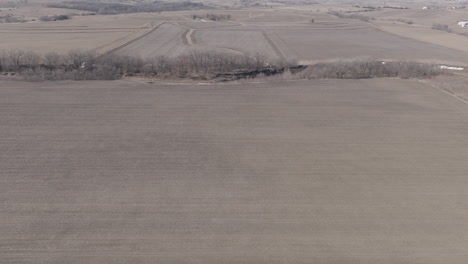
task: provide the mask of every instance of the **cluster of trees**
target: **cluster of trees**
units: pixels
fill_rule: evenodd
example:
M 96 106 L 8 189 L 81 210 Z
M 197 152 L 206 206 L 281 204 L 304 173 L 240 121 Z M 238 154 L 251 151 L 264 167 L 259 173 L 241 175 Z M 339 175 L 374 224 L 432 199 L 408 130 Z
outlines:
M 366 78 L 389 77 L 412 78 L 426 78 L 444 73 L 444 71 L 440 70 L 436 65 L 413 62 L 406 62 L 396 61 L 388 62 L 364 59 L 354 59 L 352 60 L 344 60 L 328 63 L 322 63 L 309 66 L 303 71 L 299 73 L 299 78 L 312 79 L 361 79 Z
M 99 55 L 93 52 L 74 50 L 64 54 L 59 54 L 53 52 L 41 55 L 31 51 L 15 50 L 0 50 L 0 72 L 12 72 L 27 80 L 33 81 L 46 80 L 113 80 L 128 76 L 137 76 L 164 79 L 186 78 L 193 79 L 229 79 L 252 78 L 261 75 L 273 75 L 282 73 L 290 78 L 307 79 L 354 79 L 384 77 L 417 78 L 425 78 L 442 74 L 444 71 L 434 65 L 414 62 L 400 62 L 394 61 L 388 62 L 366 59 L 343 60 L 327 63 L 321 63 L 304 67 L 293 61 L 280 60 L 272 61 L 259 51 L 251 56 L 214 52 L 194 51 L 172 58 L 162 56 L 146 59 L 137 58 L 123 55 Z
M 108 55 L 99 55 L 91 51 L 74 50 L 64 54 L 60 54 L 53 52 L 40 55 L 34 52 L 14 49 L 15 50 L 0 50 L 0 72 L 13 72 L 28 80 L 110 80 L 117 79 L 127 76 L 141 76 L 159 78 L 191 78 L 210 79 L 215 77 L 221 73 L 251 71 L 266 69 L 284 68 L 294 64 L 294 62 L 284 60 L 270 61 L 261 51 L 248 56 L 217 52 L 192 51 L 174 58 L 170 58 L 163 56 L 145 59 L 116 54 Z
M 463 36 L 467 36 L 468 38 L 468 33 L 466 32 L 459 32 L 453 31 L 453 30 L 449 28 L 449 26 L 445 24 L 440 24 L 436 23 L 432 25 L 432 29 L 437 30 L 444 31 L 450 33 L 452 33 Z
M 382 8 L 393 9 L 410 9 L 408 7 L 398 6 L 385 6 Z
M 415 23 L 411 20 L 403 19 L 398 19 L 395 21 L 408 24 L 410 25 Z
M 41 55 L 32 51 L 26 51 L 18 49 L 13 49 L 9 50 L 0 50 L 0 72 L 18 74 L 25 79 L 30 80 L 63 80 L 67 79 L 78 80 L 83 80 L 87 79 L 96 80 L 101 80 L 114 79 L 118 78 L 118 74 L 117 70 L 99 61 L 95 53 L 82 51 L 71 51 L 66 54 L 60 54 L 52 52 Z
M 16 17 L 11 14 L 8 14 L 4 16 L 0 16 L 0 23 L 23 23 L 28 21 L 23 18 Z
M 363 21 L 368 22 L 372 20 L 375 20 L 375 18 L 362 15 L 345 12 L 331 11 L 327 13 L 341 18 L 352 19 L 357 19 Z
M 315 5 L 320 3 L 318 2 L 317 2 L 309 0 L 270 0 L 267 2 L 272 3 L 277 3 L 289 5 Z
M 222 14 L 217 14 L 209 13 L 203 16 L 201 15 L 192 15 L 192 17 L 194 20 L 198 20 L 202 19 L 216 21 L 230 20 L 231 19 L 231 15 L 229 14 L 224 15 Z
M 432 29 L 437 30 L 449 32 L 451 32 L 451 29 L 449 29 L 449 26 L 445 24 L 441 24 L 435 23 L 432 25 Z
M 107 2 L 87 1 L 67 1 L 62 3 L 58 3 L 48 4 L 47 7 L 53 8 L 57 8 L 74 9 L 92 12 L 99 14 L 110 14 L 133 13 L 153 12 L 172 11 L 192 10 L 201 9 L 206 9 L 210 8 L 202 3 L 192 2 L 191 1 L 175 2 L 169 2 L 157 1 L 145 3 L 144 2 L 132 4 L 112 3 Z
M 72 16 L 70 15 L 54 15 L 52 16 L 43 16 L 38 19 L 41 21 L 53 21 L 66 20 L 71 19 Z
M 0 8 L 9 9 L 10 9 L 11 12 L 11 9 L 18 8 L 22 5 L 26 4 L 29 2 L 26 0 L 20 0 L 18 1 L 0 1 Z

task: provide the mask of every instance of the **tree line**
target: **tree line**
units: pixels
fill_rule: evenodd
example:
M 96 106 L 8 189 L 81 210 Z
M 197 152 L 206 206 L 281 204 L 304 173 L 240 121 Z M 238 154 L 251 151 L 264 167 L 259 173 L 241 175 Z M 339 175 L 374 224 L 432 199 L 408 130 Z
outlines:
M 280 75 L 284 78 L 291 79 L 355 79 L 389 77 L 412 78 L 426 78 L 448 73 L 435 65 L 408 61 L 382 61 L 366 59 L 358 59 L 342 60 L 305 66 L 299 65 L 293 60 L 272 60 L 260 52 L 249 55 L 234 54 L 222 52 L 192 51 L 175 57 L 159 56 L 145 59 L 116 54 L 100 55 L 92 51 L 73 50 L 63 54 L 52 52 L 41 55 L 32 51 L 27 51 L 16 49 L 0 50 L 0 72 L 4 74 L 17 75 L 22 79 L 33 81 L 50 80 L 113 80 L 128 77 L 141 77 L 161 79 L 198 79 L 209 80 L 213 79 L 224 81 L 246 78 L 253 78 L 264 75 Z
M 375 20 L 375 18 L 358 14 L 350 13 L 349 11 L 345 12 L 331 11 L 326 13 L 340 18 L 351 19 L 355 19 L 360 20 L 365 22 L 369 22 L 370 21 Z
M 63 54 L 51 52 L 42 55 L 35 52 L 16 49 L 0 50 L 0 72 L 12 74 L 18 74 L 21 78 L 29 80 L 110 80 L 133 76 L 160 78 L 175 78 L 210 79 L 221 73 L 255 71 L 266 69 L 276 69 L 288 67 L 295 64 L 294 61 L 280 60 L 272 60 L 259 51 L 249 55 L 244 55 L 209 51 L 193 51 L 174 57 L 161 56 L 143 59 L 129 56 L 116 54 L 100 55 L 92 51 L 73 50 Z
M 211 9 L 210 7 L 201 3 L 188 1 L 178 2 L 165 2 L 161 1 L 147 2 L 139 2 L 134 4 L 112 3 L 108 2 L 86 1 L 66 1 L 61 3 L 52 3 L 47 5 L 47 7 L 54 8 L 74 9 L 79 10 L 97 13 L 98 14 L 110 14 L 133 13 L 153 12 L 176 11 L 206 9 Z
M 296 74 L 286 71 L 281 78 L 290 79 L 359 79 L 396 77 L 404 79 L 413 78 L 428 78 L 448 73 L 436 65 L 411 61 L 383 61 L 368 59 L 350 59 L 348 60 L 340 60 L 324 63 L 319 63 L 307 66 L 305 69 Z
M 214 21 L 220 21 L 229 20 L 231 19 L 231 15 L 229 14 L 220 14 L 208 13 L 205 15 L 198 15 L 196 14 L 192 15 L 192 19 L 195 20 L 200 20 L 202 19 Z

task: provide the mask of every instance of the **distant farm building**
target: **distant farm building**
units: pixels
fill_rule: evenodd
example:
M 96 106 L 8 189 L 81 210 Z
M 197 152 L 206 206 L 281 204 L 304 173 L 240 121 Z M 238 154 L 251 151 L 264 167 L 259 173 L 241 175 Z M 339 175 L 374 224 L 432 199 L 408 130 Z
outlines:
M 468 20 L 464 20 L 466 21 L 461 21 L 457 24 L 460 25 L 462 27 L 468 27 Z

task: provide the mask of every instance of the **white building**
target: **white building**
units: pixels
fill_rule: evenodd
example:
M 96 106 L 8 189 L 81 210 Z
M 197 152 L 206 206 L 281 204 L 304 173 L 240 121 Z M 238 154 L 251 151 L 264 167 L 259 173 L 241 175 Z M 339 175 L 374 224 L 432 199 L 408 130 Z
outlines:
M 466 21 L 461 21 L 457 24 L 460 25 L 462 27 L 468 27 L 468 20 L 464 20 Z

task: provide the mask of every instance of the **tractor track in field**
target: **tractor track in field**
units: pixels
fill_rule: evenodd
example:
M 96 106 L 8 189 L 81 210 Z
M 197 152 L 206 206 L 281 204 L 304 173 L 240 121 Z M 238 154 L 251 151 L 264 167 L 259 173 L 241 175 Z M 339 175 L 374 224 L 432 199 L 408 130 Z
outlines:
M 102 56 L 115 53 L 116 52 L 151 34 L 165 24 L 169 24 L 175 26 L 185 29 L 185 30 L 181 35 L 182 42 L 187 46 L 196 46 L 198 42 L 195 36 L 195 32 L 199 30 L 182 25 L 178 23 L 168 22 L 167 21 L 159 24 L 141 35 L 123 43 L 103 53 L 99 56 Z M 268 43 L 272 48 L 279 58 L 286 58 L 286 55 L 284 53 L 274 42 L 268 35 L 268 34 L 265 30 L 261 30 L 262 34 Z M 205 47 L 232 52 L 243 55 L 245 55 L 245 53 L 241 51 L 233 49 L 222 47 L 211 47 L 207 46 Z
M 266 31 L 264 30 L 262 30 L 262 34 L 266 40 L 273 49 L 279 58 L 286 59 L 286 55 L 284 53 L 274 42 L 268 35 Z
M 197 30 L 192 28 L 179 24 L 181 23 L 175 23 L 169 22 L 167 23 L 175 26 L 178 27 L 185 29 L 184 34 L 183 32 L 181 36 L 183 44 L 189 46 L 194 46 L 196 43 L 197 42 L 193 34 L 193 33 Z
M 182 40 L 185 45 L 189 46 L 193 46 L 197 44 L 197 41 L 194 34 L 199 29 L 194 29 L 186 26 L 174 23 L 169 23 L 183 28 L 187 30 L 182 34 Z M 285 59 L 287 57 L 284 53 L 274 42 L 268 35 L 268 33 L 264 30 L 259 30 L 261 31 L 263 36 L 272 48 L 279 58 L 281 58 Z M 247 54 L 241 51 L 229 48 L 221 47 L 211 47 L 216 49 L 228 51 L 243 55 Z M 258 30 L 253 30 L 256 31 L 260 31 Z
M 117 51 L 145 37 L 152 33 L 158 29 L 163 25 L 167 23 L 168 22 L 162 22 L 147 32 L 146 32 L 140 36 L 139 36 L 128 41 L 102 54 L 100 55 L 103 56 L 109 54 L 115 53 Z
M 181 35 L 183 43 L 188 46 L 194 46 L 196 44 L 196 40 L 193 36 L 193 33 L 196 31 L 192 29 L 186 29 L 182 35 Z
M 196 38 L 194 33 L 200 29 L 194 29 L 183 25 L 171 23 L 172 24 L 183 28 L 186 29 L 182 35 L 181 35 L 183 43 L 188 46 L 196 46 L 198 42 Z M 233 49 L 223 47 L 209 46 L 204 46 L 202 47 L 212 48 L 225 51 L 231 52 L 242 55 L 245 55 L 245 53 L 241 51 Z

